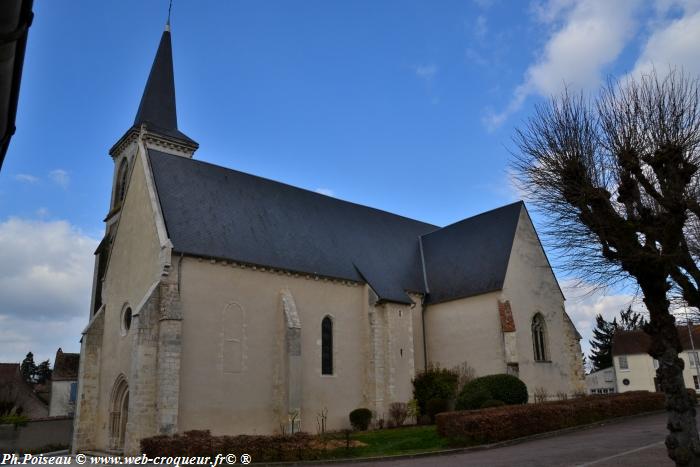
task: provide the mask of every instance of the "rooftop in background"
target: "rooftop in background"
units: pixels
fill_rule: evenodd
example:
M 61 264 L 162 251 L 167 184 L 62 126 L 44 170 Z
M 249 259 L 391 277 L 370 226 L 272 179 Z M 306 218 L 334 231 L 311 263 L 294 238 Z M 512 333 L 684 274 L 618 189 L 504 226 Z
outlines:
M 79 367 L 80 354 L 76 353 L 64 353 L 60 347 L 56 354 L 51 380 L 55 381 L 66 380 L 77 380 Z
M 20 363 L 0 363 L 0 382 L 4 382 L 15 379 L 19 375 L 20 369 Z
M 651 343 L 651 337 L 641 330 L 626 331 L 620 330 L 615 333 L 612 344 L 612 355 L 647 354 Z M 683 350 L 700 349 L 700 325 L 691 325 L 693 340 L 692 345 L 687 325 L 676 326 Z

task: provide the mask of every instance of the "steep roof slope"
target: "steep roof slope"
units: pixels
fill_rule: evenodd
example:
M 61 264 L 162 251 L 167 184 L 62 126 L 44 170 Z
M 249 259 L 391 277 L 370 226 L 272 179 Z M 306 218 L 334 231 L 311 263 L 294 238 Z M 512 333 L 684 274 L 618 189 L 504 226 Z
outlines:
M 419 252 L 418 237 L 439 227 L 266 179 L 206 163 L 149 150 L 149 156 L 169 237 L 178 252 L 232 260 L 337 278 L 368 282 L 382 299 L 404 303 L 411 303 L 405 291 L 424 292 Z
M 426 293 L 420 237 L 423 244 L 423 254 L 431 302 L 445 301 L 497 290 L 502 287 L 522 202 L 517 203 L 478 215 L 441 229 L 436 226 L 233 170 L 203 162 L 149 150 L 149 158 L 167 230 L 175 252 L 229 260 L 336 278 L 367 282 L 382 300 L 404 303 L 412 303 L 406 292 Z
M 507 269 L 516 229 L 523 203 L 518 202 L 471 217 L 448 226 L 426 235 L 422 239 L 429 293 L 429 302 L 434 303 L 481 294 L 502 289 Z
M 619 330 L 613 335 L 612 348 L 612 354 L 616 356 L 618 355 L 647 354 L 651 345 L 651 337 L 642 330 L 633 330 L 629 331 Z M 681 345 L 683 350 L 700 349 L 700 325 L 692 325 L 692 344 L 688 330 L 688 326 L 683 325 L 681 326 L 676 326 Z
M 64 353 L 60 347 L 56 354 L 52 376 L 52 380 L 56 381 L 65 380 L 73 381 L 78 379 L 80 354 L 76 353 Z

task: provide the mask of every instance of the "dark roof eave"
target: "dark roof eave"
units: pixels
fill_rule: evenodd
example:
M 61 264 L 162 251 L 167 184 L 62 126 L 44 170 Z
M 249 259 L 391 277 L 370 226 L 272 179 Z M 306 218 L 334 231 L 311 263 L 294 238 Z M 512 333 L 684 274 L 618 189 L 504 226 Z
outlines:
M 195 151 L 199 148 L 199 144 L 195 141 L 178 131 L 185 138 L 181 138 L 159 132 L 157 128 L 149 129 L 148 124 L 144 124 L 146 133 L 157 137 L 166 141 L 185 146 Z M 116 151 L 130 136 L 138 134 L 141 129 L 137 126 L 131 126 L 124 134 L 109 150 L 108 154 L 113 157 Z
M 489 289 L 487 289 L 474 293 L 466 294 L 458 296 L 445 298 L 444 299 L 432 300 L 431 298 L 434 294 L 428 294 L 426 304 L 431 305 L 446 303 L 453 301 L 474 297 L 503 290 L 503 285 L 501 284 L 500 286 Z
M 9 77 L 3 76 L 2 82 L 9 83 L 9 95 L 7 101 L 8 105 L 6 109 L 2 109 L 2 112 L 6 113 L 6 126 L 3 133 L 0 137 L 0 170 L 1 170 L 10 141 L 16 130 L 15 124 L 24 62 L 29 28 L 31 27 L 34 18 L 34 14 L 32 10 L 33 0 L 20 0 L 21 4 L 19 11 L 19 15 L 17 28 L 13 31 L 4 33 L 0 39 L 6 45 L 14 42 L 16 45 L 13 55 L 14 61 L 11 73 Z

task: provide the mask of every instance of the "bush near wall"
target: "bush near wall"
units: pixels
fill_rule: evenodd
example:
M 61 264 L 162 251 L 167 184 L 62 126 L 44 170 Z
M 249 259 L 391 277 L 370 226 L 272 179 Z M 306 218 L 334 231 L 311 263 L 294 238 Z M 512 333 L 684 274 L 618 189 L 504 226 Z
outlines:
M 267 462 L 290 461 L 320 459 L 322 452 L 315 437 L 305 433 L 296 433 L 292 435 L 274 435 L 270 436 L 254 435 L 224 436 L 212 436 L 209 430 L 195 430 L 169 436 L 162 435 L 141 439 L 141 451 L 149 457 L 160 456 L 215 456 L 216 454 L 247 453 L 257 462 Z
M 439 413 L 436 418 L 438 434 L 449 439 L 456 444 L 472 444 L 493 443 L 595 422 L 611 418 L 665 409 L 665 396 L 661 393 L 652 393 L 644 391 L 638 391 L 619 394 L 590 396 L 574 399 L 533 404 L 496 407 L 479 410 Z

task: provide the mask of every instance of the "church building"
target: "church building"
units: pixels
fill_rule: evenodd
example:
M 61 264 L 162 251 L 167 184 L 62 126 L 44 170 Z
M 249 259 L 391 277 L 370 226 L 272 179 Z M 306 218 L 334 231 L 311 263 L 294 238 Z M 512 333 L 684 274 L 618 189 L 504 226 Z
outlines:
M 361 407 L 369 408 L 380 418 L 387 417 L 389 404 L 412 400 L 412 377 L 429 365 L 452 367 L 466 363 L 480 375 L 510 372 L 524 381 L 531 396 L 540 387 L 552 395 L 584 390 L 579 335 L 564 309 L 564 298 L 524 204 L 520 201 L 441 227 L 194 159 L 199 144 L 178 129 L 170 30 L 166 25 L 132 126 L 109 151 L 114 163 L 113 185 L 104 238 L 95 252 L 95 270 L 89 321 L 82 334 L 73 449 L 138 453 L 140 438 L 206 428 L 214 434 L 268 434 L 300 430 L 315 433 L 318 415 L 326 410 L 329 431 L 349 427 L 348 412 Z

